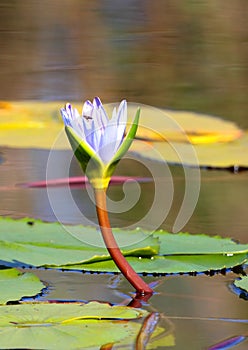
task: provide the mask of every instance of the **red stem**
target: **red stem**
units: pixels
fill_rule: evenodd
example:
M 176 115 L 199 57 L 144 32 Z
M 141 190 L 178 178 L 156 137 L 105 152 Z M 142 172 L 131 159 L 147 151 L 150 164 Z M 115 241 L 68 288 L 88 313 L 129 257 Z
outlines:
M 131 284 L 136 290 L 136 294 L 143 295 L 148 294 L 151 296 L 153 293 L 153 291 L 142 279 L 134 270 L 127 261 L 121 252 L 115 239 L 110 225 L 107 209 L 106 200 L 106 189 L 95 189 L 94 191 L 96 203 L 96 209 L 99 223 L 103 238 L 107 249 L 109 253 L 116 265 L 125 277 Z

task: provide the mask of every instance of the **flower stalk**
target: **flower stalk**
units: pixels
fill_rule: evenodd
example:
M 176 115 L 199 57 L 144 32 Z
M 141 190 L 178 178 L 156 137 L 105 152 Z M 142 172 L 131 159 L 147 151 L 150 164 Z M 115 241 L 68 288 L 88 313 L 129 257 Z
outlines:
M 137 295 L 145 295 L 147 294 L 152 295 L 153 291 L 143 280 L 135 271 L 127 261 L 120 250 L 113 234 L 109 220 L 108 213 L 106 205 L 106 189 L 95 189 L 94 192 L 96 204 L 96 209 L 99 223 L 102 235 L 107 249 L 114 262 L 125 277 L 136 290 Z

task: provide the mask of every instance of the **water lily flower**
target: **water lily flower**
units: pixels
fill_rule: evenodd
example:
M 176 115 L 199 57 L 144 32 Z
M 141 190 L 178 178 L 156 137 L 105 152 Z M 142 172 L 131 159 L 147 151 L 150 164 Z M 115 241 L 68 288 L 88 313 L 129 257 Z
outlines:
M 113 117 L 109 118 L 99 98 L 95 96 L 93 103 L 88 100 L 84 103 L 81 116 L 77 109 L 72 107 L 69 103 L 60 111 L 63 118 L 67 135 L 73 149 L 74 153 L 86 175 L 94 188 L 107 188 L 111 176 L 117 164 L 121 158 L 127 151 L 131 145 L 137 131 L 140 109 L 137 110 L 134 120 L 127 134 L 125 135 L 127 120 L 127 103 L 124 99 L 119 105 L 118 109 L 114 108 L 111 116 Z
M 74 153 L 91 184 L 94 191 L 96 208 L 99 224 L 103 239 L 110 255 L 117 266 L 130 283 L 136 288 L 137 296 L 142 296 L 146 295 L 151 296 L 153 292 L 149 285 L 146 284 L 127 261 L 123 255 L 114 237 L 109 220 L 106 201 L 106 192 L 110 179 L 117 164 L 121 158 L 128 150 L 135 136 L 138 126 L 140 109 L 137 110 L 136 114 L 129 130 L 125 136 L 127 120 L 127 103 L 124 99 L 119 105 L 118 109 L 114 108 L 112 113 L 112 117 L 109 119 L 103 106 L 99 98 L 95 97 L 93 102 L 87 101 L 83 104 L 82 115 L 68 103 L 61 111 L 64 122 L 67 135 L 73 149 Z

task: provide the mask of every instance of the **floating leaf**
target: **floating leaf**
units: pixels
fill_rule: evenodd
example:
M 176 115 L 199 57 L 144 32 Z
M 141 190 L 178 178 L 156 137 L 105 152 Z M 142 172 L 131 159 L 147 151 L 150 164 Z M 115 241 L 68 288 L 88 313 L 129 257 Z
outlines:
M 20 266 L 30 265 L 35 266 L 59 266 L 69 264 L 75 264 L 85 262 L 92 262 L 105 260 L 110 258 L 104 244 L 100 233 L 96 228 L 80 226 L 64 226 L 58 223 L 44 223 L 38 220 L 28 219 L 16 220 L 12 220 L 8 218 L 0 218 L 0 255 L 1 263 L 9 265 Z M 146 256 L 150 256 L 158 253 L 159 246 L 158 239 L 146 234 L 137 231 L 135 236 L 131 236 L 127 240 L 127 236 L 120 231 L 116 231 L 116 240 L 122 248 L 124 255 Z
M 156 274 L 161 275 L 166 274 L 189 273 L 197 273 L 211 271 L 218 271 L 227 268 L 231 268 L 235 266 L 243 264 L 247 262 L 247 253 L 245 254 L 236 254 L 232 256 L 227 256 L 218 254 L 198 255 L 155 256 L 151 258 L 133 257 L 126 257 L 127 260 L 135 270 L 137 273 L 148 274 Z M 105 272 L 118 272 L 118 269 L 112 260 L 108 260 L 89 264 L 87 263 L 71 266 L 67 265 L 63 267 L 67 269 L 77 269 L 94 272 L 98 271 Z
M 14 268 L 12 269 L 8 269 L 0 270 L 0 287 L 1 285 L 0 294 L 0 304 L 4 304 L 10 301 L 15 301 L 20 299 L 25 296 L 34 296 L 40 292 L 45 287 L 39 279 L 39 278 L 31 273 L 23 273 Z
M 193 166 L 208 166 L 218 168 L 224 168 L 232 166 L 248 167 L 248 158 L 247 154 L 248 136 L 232 122 L 226 121 L 219 118 L 192 112 L 166 110 L 135 103 L 128 103 L 128 122 L 131 123 L 138 107 L 141 106 L 141 114 L 137 137 L 148 142 L 134 141 L 131 150 L 134 154 L 155 160 L 161 160 L 176 164 L 183 164 Z M 16 147 L 66 149 L 71 149 L 64 131 L 63 125 L 59 111 L 64 102 L 28 102 L 0 102 L 0 135 L 1 145 L 6 145 L 10 147 Z M 113 108 L 115 104 L 104 105 L 108 113 Z M 81 104 L 74 104 L 81 111 Z
M 121 346 L 126 345 L 132 346 L 141 327 L 140 323 L 131 321 L 148 315 L 147 311 L 124 306 L 111 306 L 107 304 L 95 302 L 91 302 L 87 304 L 26 304 L 0 307 L 0 331 L 1 337 L 0 344 L 1 348 L 10 349 L 22 348 L 43 349 L 71 349 L 98 348 L 106 344 L 111 343 Z
M 96 271 L 105 271 L 109 272 L 118 271 L 105 248 L 100 246 L 101 235 L 95 228 L 79 226 L 63 226 L 57 223 L 46 223 L 29 219 L 15 220 L 3 218 L 0 221 L 0 251 L 2 264 L 18 266 L 26 265 L 55 267 Z M 157 231 L 153 233 L 139 229 L 131 231 L 115 229 L 114 234 L 124 254 L 133 266 L 137 272 L 160 273 L 200 272 L 210 270 L 218 270 L 244 264 L 247 260 L 248 244 L 238 244 L 227 238 L 209 237 L 205 235 L 173 234 L 163 231 Z M 91 242 L 91 245 L 83 242 Z
M 248 167 L 248 156 L 247 152 L 248 144 L 248 134 L 244 134 L 241 138 L 229 143 L 217 143 L 196 145 L 192 148 L 191 144 L 172 142 L 168 143 L 164 142 L 155 142 L 151 143 L 139 141 L 134 142 L 132 149 L 133 154 L 149 159 L 160 161 L 166 161 L 170 163 L 182 165 L 207 167 L 218 168 L 241 167 Z
M 139 127 L 136 136 L 138 138 L 149 141 L 189 142 L 193 144 L 206 144 L 218 142 L 227 142 L 232 141 L 238 138 L 242 135 L 242 131 L 235 123 L 213 116 L 187 111 L 178 111 L 165 109 L 161 109 L 150 106 L 137 103 L 128 103 L 128 110 L 129 122 L 139 106 L 141 109 L 141 113 Z M 108 104 L 104 106 L 109 113 L 116 104 Z
M 209 254 L 217 254 L 226 255 L 229 257 L 235 254 L 241 254 L 248 253 L 248 244 L 238 244 L 230 238 L 223 238 L 219 236 L 210 236 L 203 234 L 194 235 L 187 233 L 170 234 L 166 232 L 161 230 L 154 233 L 154 237 L 159 238 L 160 244 L 160 255 L 179 255 L 200 254 L 204 255 Z
M 148 140 L 162 140 L 184 142 L 190 142 L 196 144 L 203 143 L 222 142 L 233 141 L 242 135 L 242 130 L 235 125 L 235 123 L 223 120 L 219 118 L 198 113 L 183 111 L 177 111 L 155 108 L 150 106 L 134 103 L 128 103 L 128 122 L 131 123 L 136 113 L 138 107 L 141 107 L 141 114 L 137 137 Z M 58 134 L 63 130 L 63 125 L 60 114 L 60 109 L 65 103 L 60 101 L 55 102 L 21 101 L 0 102 L 0 133 L 1 145 L 6 145 L 14 147 L 27 147 L 50 148 L 53 146 L 58 149 L 70 148 L 64 132 L 60 136 L 55 145 L 54 142 L 57 138 Z M 104 107 L 110 116 L 115 104 L 105 104 Z M 75 107 L 81 110 L 82 106 L 79 102 Z
M 60 108 L 64 104 L 59 102 L 37 102 L 25 101 L 15 102 L 9 101 L 11 102 L 4 102 L 0 103 L 0 135 L 1 145 L 4 145 L 12 147 L 45 148 L 51 148 L 56 140 L 59 134 L 61 134 L 56 143 L 56 149 L 69 149 L 70 147 L 64 132 L 60 133 L 63 129 L 62 122 L 60 115 Z

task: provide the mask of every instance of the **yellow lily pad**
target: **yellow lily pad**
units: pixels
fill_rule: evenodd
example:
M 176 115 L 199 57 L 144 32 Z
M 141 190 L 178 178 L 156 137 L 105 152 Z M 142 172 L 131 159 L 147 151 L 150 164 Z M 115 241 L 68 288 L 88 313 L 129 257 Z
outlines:
M 138 141 L 134 142 L 131 149 L 134 154 L 151 160 L 164 161 L 175 164 L 184 165 L 217 168 L 227 168 L 234 167 L 234 169 L 241 167 L 248 168 L 248 157 L 247 153 L 248 145 L 248 134 L 244 133 L 242 137 L 232 142 L 193 145 L 176 142 L 165 143 L 167 142 L 150 142 Z
M 1 145 L 5 146 L 23 148 L 41 148 L 50 149 L 56 140 L 56 149 L 69 149 L 70 147 L 63 129 L 63 124 L 60 115 L 60 109 L 64 104 L 61 102 L 41 102 L 21 101 L 19 102 L 0 102 L 0 139 Z
M 187 111 L 178 111 L 166 109 L 160 109 L 150 106 L 134 103 L 128 103 L 128 120 L 131 121 L 138 107 L 141 107 L 141 113 L 138 131 L 137 130 L 136 138 L 138 138 L 149 141 L 162 141 L 189 142 L 192 144 L 206 144 L 218 142 L 229 142 L 235 140 L 241 136 L 243 132 L 235 123 L 208 115 Z M 109 104 L 104 106 L 109 114 L 115 105 L 116 104 Z
M 165 110 L 135 103 L 128 103 L 128 123 L 131 123 L 138 107 L 141 106 L 141 115 L 137 135 L 137 141 L 133 142 L 131 149 L 136 155 L 155 160 L 163 160 L 171 163 L 184 164 L 192 166 L 228 167 L 233 166 L 248 167 L 248 158 L 247 154 L 248 136 L 235 123 L 223 120 L 219 118 L 192 112 Z M 71 149 L 64 131 L 63 123 L 60 114 L 60 109 L 65 103 L 61 101 L 53 102 L 21 101 L 19 102 L 0 102 L 0 145 L 5 146 L 22 148 Z M 111 115 L 115 104 L 105 104 L 106 112 Z M 82 103 L 73 103 L 78 110 L 82 110 Z
M 141 107 L 141 113 L 140 122 L 137 134 L 137 138 L 144 139 L 150 141 L 166 141 L 189 142 L 195 144 L 233 141 L 242 135 L 242 131 L 235 123 L 223 120 L 219 118 L 207 115 L 191 112 L 160 109 L 145 105 L 134 103 L 128 103 L 128 121 L 131 122 L 136 112 L 138 107 Z M 61 101 L 51 102 L 25 101 L 2 101 L 0 104 L 0 139 L 1 145 L 13 147 L 36 148 L 42 148 L 71 149 L 63 130 L 63 125 L 60 113 L 60 109 L 66 103 Z M 104 106 L 110 116 L 113 109 L 116 104 L 106 104 Z M 74 103 L 80 112 L 82 108 L 82 103 Z

